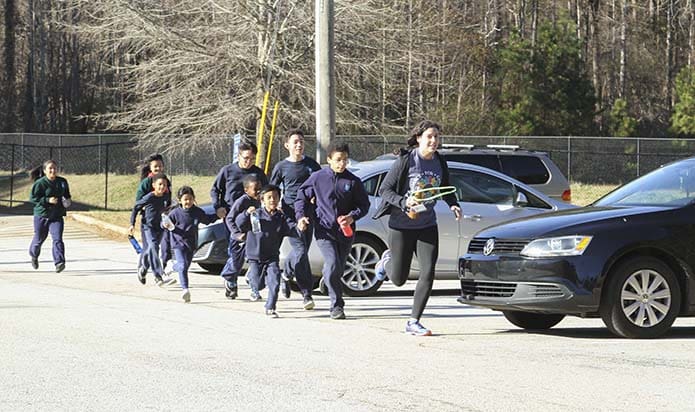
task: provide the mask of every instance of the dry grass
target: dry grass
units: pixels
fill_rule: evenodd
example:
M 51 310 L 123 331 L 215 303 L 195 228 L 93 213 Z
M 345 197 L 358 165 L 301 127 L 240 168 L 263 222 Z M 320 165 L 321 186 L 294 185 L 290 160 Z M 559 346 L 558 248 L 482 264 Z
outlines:
M 619 185 L 608 185 L 586 184 L 576 182 L 571 184 L 572 198 L 572 203 L 581 206 L 585 206 L 597 200 L 617 187 Z

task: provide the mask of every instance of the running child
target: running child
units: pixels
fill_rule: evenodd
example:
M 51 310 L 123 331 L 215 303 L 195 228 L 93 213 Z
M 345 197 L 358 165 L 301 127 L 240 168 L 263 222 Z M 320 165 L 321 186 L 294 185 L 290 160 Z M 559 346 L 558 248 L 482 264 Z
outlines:
M 167 196 L 167 178 L 165 174 L 160 173 L 152 176 L 152 185 L 153 191 L 145 195 L 138 201 L 135 204 L 132 211 L 130 221 L 129 234 L 132 236 L 137 215 L 140 211 L 144 211 L 141 218 L 142 226 L 141 225 L 144 248 L 140 256 L 140 263 L 138 269 L 138 279 L 142 285 L 146 284 L 146 274 L 149 268 L 153 270 L 156 284 L 163 287 L 164 283 L 162 277 L 163 271 L 162 264 L 159 257 L 159 250 L 160 244 L 163 234 L 163 230 L 161 226 L 161 215 L 171 204 L 170 196 Z
M 260 179 L 254 174 L 243 176 L 242 183 L 243 181 L 244 194 L 235 201 L 224 219 L 230 234 L 230 238 L 228 250 L 228 259 L 221 274 L 225 280 L 225 296 L 230 299 L 236 299 L 238 295 L 237 277 L 241 270 L 244 262 L 246 233 L 240 229 L 236 223 L 236 217 L 240 214 L 244 213 L 250 206 L 257 208 L 261 206 L 258 197 L 261 187 Z M 259 289 L 252 288 L 252 300 L 260 300 Z
M 152 191 L 152 177 L 159 173 L 164 173 L 163 155 L 156 153 L 149 156 L 145 161 L 145 163 L 141 169 L 141 179 L 136 192 L 135 202 L 139 201 L 144 195 Z M 163 268 L 163 273 L 167 273 L 166 266 L 171 259 L 170 236 L 168 232 L 165 232 L 162 237 L 160 254 Z M 171 201 L 171 195 L 172 187 L 171 182 L 167 177 L 167 185 L 166 196 L 169 196 L 169 200 Z M 143 244 L 143 248 L 146 248 L 147 244 Z
M 348 144 L 334 143 L 328 148 L 328 161 L 329 167 L 313 173 L 300 187 L 295 205 L 296 216 L 298 220 L 310 215 L 313 209 L 315 218 L 313 222 L 317 244 L 324 258 L 322 273 L 330 295 L 330 318 L 335 319 L 345 319 L 344 302 L 342 295 L 342 275 L 354 239 L 355 221 L 367 215 L 370 205 L 369 199 L 361 180 L 347 169 L 349 154 Z
M 33 269 L 38 269 L 39 265 L 38 259 L 42 245 L 50 232 L 53 242 L 52 254 L 56 272 L 60 274 L 65 268 L 65 251 L 62 237 L 64 229 L 64 216 L 66 216 L 66 208 L 71 205 L 71 197 L 67 180 L 57 175 L 59 165 L 53 160 L 46 160 L 41 167 L 34 170 L 31 174 L 34 181 L 31 189 L 30 200 L 34 205 L 33 212 L 34 234 L 29 250 Z
M 275 165 L 270 180 L 271 184 L 282 187 L 282 210 L 288 218 L 296 222 L 294 206 L 299 188 L 309 177 L 312 173 L 321 169 L 320 165 L 313 159 L 304 155 L 304 133 L 298 129 L 292 129 L 285 134 L 284 145 L 290 155 Z M 288 282 L 295 277 L 303 296 L 303 306 L 306 311 L 315 308 L 312 296 L 313 278 L 308 257 L 308 252 L 313 238 L 313 230 L 310 226 L 306 231 L 300 232 L 293 231 L 288 238 L 292 250 L 286 262 L 282 274 L 281 291 L 286 298 L 290 298 L 291 290 Z
M 284 237 L 294 230 L 305 230 L 309 222 L 307 217 L 302 218 L 296 223 L 289 221 L 279 208 L 280 198 L 280 191 L 278 187 L 273 185 L 268 185 L 261 189 L 260 195 L 262 207 L 258 208 L 251 206 L 237 216 L 236 223 L 241 230 L 246 233 L 246 255 L 249 266 L 248 276 L 250 280 L 252 290 L 257 290 L 261 279 L 262 273 L 266 273 L 268 289 L 268 298 L 265 305 L 265 312 L 267 316 L 278 318 L 276 307 L 278 297 L 280 277 L 279 260 L 279 249 Z
M 218 218 L 216 214 L 207 214 L 195 204 L 195 195 L 193 189 L 188 186 L 182 186 L 177 193 L 177 197 L 179 205 L 170 212 L 168 216 L 174 226 L 170 233 L 175 260 L 174 270 L 179 273 L 179 280 L 182 290 L 182 298 L 185 303 L 190 303 L 190 296 L 188 278 L 188 270 L 191 264 L 194 252 L 197 245 L 198 228 L 198 224 L 209 224 L 214 222 Z

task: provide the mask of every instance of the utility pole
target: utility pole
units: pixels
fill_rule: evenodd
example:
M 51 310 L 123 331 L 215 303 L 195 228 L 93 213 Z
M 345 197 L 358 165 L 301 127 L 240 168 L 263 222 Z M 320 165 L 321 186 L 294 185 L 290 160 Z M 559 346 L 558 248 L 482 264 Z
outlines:
M 334 5 L 333 0 L 315 0 L 315 73 L 316 131 L 317 144 L 316 149 L 316 160 L 322 164 L 326 159 L 326 152 L 336 132 L 335 121 L 335 96 L 334 73 L 334 53 L 333 49 L 334 39 L 334 27 L 333 23 Z

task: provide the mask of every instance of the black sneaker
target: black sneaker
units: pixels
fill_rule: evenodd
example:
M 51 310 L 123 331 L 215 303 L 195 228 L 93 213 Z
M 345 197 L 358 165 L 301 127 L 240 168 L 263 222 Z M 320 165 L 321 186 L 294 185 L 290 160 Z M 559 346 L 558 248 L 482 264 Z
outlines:
M 55 269 L 56 273 L 58 273 L 62 272 L 65 268 L 65 263 L 63 262 L 59 262 L 59 263 L 55 265 Z
M 144 285 L 146 284 L 146 276 L 147 270 L 145 267 L 141 266 L 138 269 L 137 273 L 138 275 L 138 279 L 141 284 Z
M 339 320 L 347 318 L 346 317 L 344 311 L 342 307 L 335 307 L 331 310 L 330 314 L 330 318 L 335 320 Z
M 38 259 L 37 257 L 32 257 L 31 260 L 31 264 L 33 269 L 36 270 L 39 268 L 39 264 Z
M 315 306 L 315 304 L 312 298 L 310 297 L 305 297 L 303 301 L 303 308 L 306 310 L 313 310 Z
M 225 297 L 231 300 L 237 299 L 238 295 L 238 287 L 233 285 L 229 282 L 225 280 Z
M 287 299 L 289 299 L 291 295 L 291 288 L 289 282 L 283 278 L 283 279 L 280 280 L 280 289 L 282 296 L 283 296 Z

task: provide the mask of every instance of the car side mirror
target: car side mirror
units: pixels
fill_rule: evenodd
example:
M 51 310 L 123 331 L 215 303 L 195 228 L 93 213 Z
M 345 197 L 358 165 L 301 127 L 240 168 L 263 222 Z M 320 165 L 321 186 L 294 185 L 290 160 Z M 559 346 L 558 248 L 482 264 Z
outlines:
M 517 192 L 517 193 L 514 205 L 516 207 L 525 207 L 528 203 L 528 199 L 526 195 L 522 192 Z

